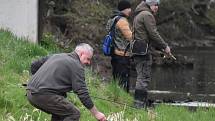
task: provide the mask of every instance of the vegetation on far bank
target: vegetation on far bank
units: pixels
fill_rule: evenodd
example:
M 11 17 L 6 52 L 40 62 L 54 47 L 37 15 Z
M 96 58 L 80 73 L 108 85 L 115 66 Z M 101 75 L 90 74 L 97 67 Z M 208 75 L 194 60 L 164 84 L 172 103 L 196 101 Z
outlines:
M 29 78 L 29 68 L 31 61 L 45 55 L 58 52 L 63 52 L 66 50 L 59 49 L 55 44 L 50 41 L 53 38 L 49 35 L 44 36 L 43 42 L 40 45 L 32 44 L 24 40 L 13 36 L 10 32 L 0 31 L 0 121 L 45 121 L 50 120 L 50 115 L 44 113 L 36 109 L 29 104 L 26 98 L 25 93 L 25 89 L 22 85 L 22 83 L 26 83 Z M 90 94 L 97 107 L 108 116 L 111 121 L 210 121 L 214 120 L 215 114 L 215 109 L 211 108 L 207 109 L 203 108 L 200 108 L 193 112 L 181 107 L 175 107 L 163 105 L 156 106 L 155 110 L 147 112 L 143 109 L 141 110 L 135 109 L 131 107 L 133 100 L 132 95 L 126 93 L 121 89 L 114 83 L 105 83 L 101 82 L 99 75 L 94 74 L 89 67 L 86 71 L 86 80 L 89 87 Z M 90 113 L 81 103 L 74 93 L 69 93 L 69 98 L 81 111 L 81 121 L 95 121 L 94 117 L 92 117 Z M 111 120 L 110 118 L 114 118 L 116 120 Z
M 96 51 L 100 52 L 101 41 L 106 32 L 105 27 L 107 21 L 112 15 L 112 11 L 117 9 L 117 5 L 118 1 L 108 0 L 71 0 L 73 1 L 65 0 L 44 0 L 44 6 L 46 6 L 43 10 L 44 17 L 47 17 L 44 27 L 44 31 L 52 32 L 58 40 L 62 42 L 65 48 L 69 46 L 70 43 L 88 42 L 89 43 L 96 47 Z M 203 0 L 199 1 L 195 0 L 161 0 L 159 7 L 159 10 L 157 18 L 158 29 L 164 39 L 168 42 L 171 47 L 196 46 L 209 46 L 214 45 L 214 39 L 210 40 L 210 36 L 214 36 L 215 22 L 215 2 L 211 2 L 209 5 L 209 0 Z M 131 0 L 133 12 L 136 7 L 142 0 Z M 49 7 L 51 12 L 50 4 L 51 2 L 56 4 L 52 5 L 53 10 L 51 15 L 47 16 L 48 9 Z M 134 16 L 132 11 L 132 16 L 129 19 L 131 24 Z

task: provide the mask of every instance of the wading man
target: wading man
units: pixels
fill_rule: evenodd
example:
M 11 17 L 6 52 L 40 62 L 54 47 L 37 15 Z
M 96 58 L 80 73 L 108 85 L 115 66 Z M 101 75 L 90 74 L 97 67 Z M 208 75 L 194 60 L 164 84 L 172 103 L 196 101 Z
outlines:
M 76 46 L 74 52 L 70 53 L 66 53 L 56 54 L 51 56 L 34 62 L 33 66 L 35 66 L 33 74 L 34 74 L 30 80 L 27 85 L 27 97 L 30 103 L 35 107 L 43 111 L 52 115 L 51 121 L 79 121 L 80 116 L 80 112 L 74 105 L 74 104 L 66 99 L 66 93 L 72 91 L 77 94 L 82 103 L 86 108 L 90 110 L 90 111 L 95 118 L 100 121 L 105 121 L 106 119 L 105 115 L 97 110 L 90 97 L 86 86 L 84 70 L 84 65 L 88 65 L 91 63 L 91 59 L 93 55 L 93 48 L 87 44 L 83 43 Z
M 156 21 L 154 15 L 156 14 L 158 10 L 159 0 L 144 0 L 136 7 L 135 12 L 134 11 L 135 17 L 133 23 L 134 30 L 133 35 L 134 33 L 134 39 L 133 50 L 132 50 L 134 59 L 135 67 L 136 65 L 137 79 L 135 88 L 134 101 L 135 99 L 134 106 L 137 108 L 143 108 L 145 105 L 147 98 L 148 92 L 147 94 L 148 89 L 148 85 L 151 80 L 151 74 L 152 56 L 150 53 L 150 48 L 155 48 L 163 51 L 168 54 L 171 52 L 169 47 L 167 44 L 160 35 L 158 31 L 157 32 Z

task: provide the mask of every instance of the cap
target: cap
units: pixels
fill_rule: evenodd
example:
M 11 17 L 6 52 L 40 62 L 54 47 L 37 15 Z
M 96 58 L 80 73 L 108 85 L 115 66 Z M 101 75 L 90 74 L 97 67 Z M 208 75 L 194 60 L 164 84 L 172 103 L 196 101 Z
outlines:
M 148 4 L 150 6 L 154 5 L 158 5 L 160 2 L 160 0 L 145 0 L 146 4 Z
M 131 8 L 131 3 L 127 0 L 121 0 L 118 4 L 118 10 L 121 11 L 128 8 Z

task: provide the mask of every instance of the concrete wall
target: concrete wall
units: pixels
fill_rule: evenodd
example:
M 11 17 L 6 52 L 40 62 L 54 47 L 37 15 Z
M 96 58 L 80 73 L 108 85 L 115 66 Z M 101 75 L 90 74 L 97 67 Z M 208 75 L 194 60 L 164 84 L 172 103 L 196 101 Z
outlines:
M 34 43 L 37 43 L 38 39 L 38 0 L 0 0 L 0 28 L 6 29 L 14 33 L 16 36 L 21 37 L 27 38 L 30 41 Z

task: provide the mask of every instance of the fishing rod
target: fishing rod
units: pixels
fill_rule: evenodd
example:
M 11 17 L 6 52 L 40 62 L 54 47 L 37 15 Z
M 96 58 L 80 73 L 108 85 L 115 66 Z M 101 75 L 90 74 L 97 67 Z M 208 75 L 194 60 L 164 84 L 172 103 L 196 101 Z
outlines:
M 176 61 L 176 57 L 171 53 L 167 53 L 169 54 L 164 54 L 163 58 L 171 58 Z
M 152 49 L 151 52 L 152 55 L 157 56 L 163 57 L 163 59 L 168 58 L 173 59 L 175 62 L 177 60 L 175 56 L 171 53 L 167 53 L 163 50 L 160 50 Z

